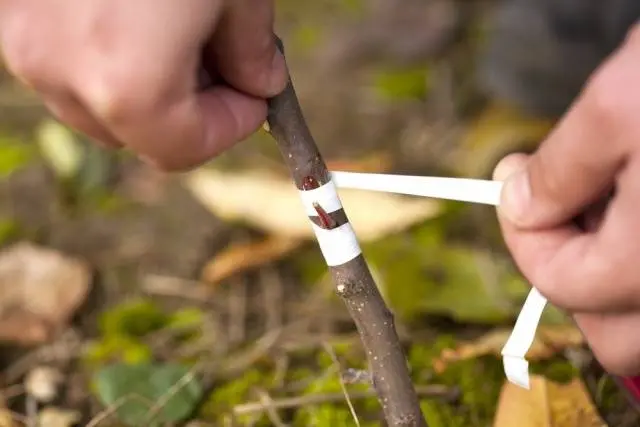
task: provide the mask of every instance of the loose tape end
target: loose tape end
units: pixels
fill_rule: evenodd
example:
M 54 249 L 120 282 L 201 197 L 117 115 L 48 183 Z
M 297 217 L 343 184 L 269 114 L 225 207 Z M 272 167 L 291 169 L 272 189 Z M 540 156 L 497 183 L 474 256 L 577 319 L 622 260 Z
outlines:
M 508 380 L 512 383 L 526 389 L 530 389 L 530 381 L 528 369 L 529 369 L 529 364 L 526 359 L 518 357 L 504 356 L 503 361 L 504 369 Z
M 546 298 L 539 293 L 536 288 L 532 288 L 519 314 L 511 334 L 502 350 L 505 373 L 509 381 L 524 388 L 529 389 L 529 382 L 528 363 L 524 357 L 533 343 L 539 322 L 547 302 Z

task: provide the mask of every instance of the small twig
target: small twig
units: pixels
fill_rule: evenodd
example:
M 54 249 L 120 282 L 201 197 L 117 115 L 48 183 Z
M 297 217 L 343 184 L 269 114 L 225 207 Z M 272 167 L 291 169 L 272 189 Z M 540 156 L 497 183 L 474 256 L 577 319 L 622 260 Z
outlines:
M 318 405 L 328 403 L 339 403 L 344 401 L 344 393 L 326 393 L 324 394 L 312 394 L 280 399 L 275 399 L 271 402 L 271 406 L 276 409 L 288 409 L 311 405 Z M 452 401 L 458 398 L 459 394 L 458 390 L 439 385 L 432 385 L 428 386 L 420 386 L 416 387 L 416 393 L 421 397 L 442 398 L 448 401 Z M 264 412 L 266 409 L 262 402 L 251 402 L 238 405 L 233 408 L 234 416 L 239 416 L 251 414 L 257 412 Z M 354 391 L 350 393 L 351 400 L 360 400 L 377 396 L 374 390 L 367 390 L 365 391 Z
M 284 331 L 283 329 L 276 329 L 268 332 L 262 337 L 249 349 L 243 352 L 236 354 L 226 362 L 221 370 L 226 376 L 232 376 L 244 371 L 247 367 L 252 365 L 271 351 L 281 338 Z
M 273 400 L 269 394 L 264 390 L 260 389 L 255 391 L 259 394 L 260 401 L 264 406 L 270 421 L 274 426 L 279 427 L 287 427 L 287 424 L 284 423 L 273 406 Z
M 283 300 L 283 285 L 277 269 L 268 267 L 261 271 L 261 281 L 263 296 L 264 307 L 266 312 L 266 330 L 276 329 L 282 326 Z
M 118 399 L 111 405 L 95 416 L 90 421 L 85 427 L 96 427 L 111 416 L 115 414 L 120 407 L 132 400 L 137 400 L 144 404 L 150 408 L 153 408 L 153 403 L 141 396 L 132 394 L 130 395 L 126 395 Z
M 229 314 L 228 331 L 228 339 L 231 346 L 238 345 L 244 341 L 246 334 L 247 300 L 247 282 L 244 278 L 240 278 L 230 283 L 230 291 L 228 299 Z
M 357 328 L 366 351 L 374 387 L 389 427 L 427 427 L 426 421 L 420 409 L 419 400 L 410 377 L 406 358 L 397 333 L 393 316 L 384 302 L 364 258 L 361 254 L 343 264 L 329 267 L 335 283 L 337 292 L 345 304 Z M 330 175 L 306 123 L 292 83 L 291 78 L 284 91 L 270 100 L 266 128 L 276 141 L 298 191 L 306 191 L 326 184 L 330 179 Z M 332 225 L 349 223 L 346 212 L 341 209 L 331 213 L 319 212 L 315 219 L 309 217 L 311 221 L 319 221 L 318 227 L 333 229 Z M 280 50 L 284 53 L 282 42 L 277 39 Z
M 275 370 L 273 382 L 276 388 L 280 388 L 284 386 L 286 380 L 286 376 L 289 370 L 290 360 L 289 355 L 283 352 L 282 354 L 275 358 Z
M 182 299 L 189 299 L 198 302 L 210 302 L 212 293 L 210 287 L 201 282 L 174 277 L 149 274 L 144 276 L 141 286 L 143 291 L 148 294 L 169 297 L 178 297 Z
M 153 419 L 157 417 L 162 409 L 171 398 L 175 396 L 178 392 L 189 384 L 194 379 L 197 368 L 197 364 L 185 374 L 162 395 L 153 405 L 149 410 L 145 420 L 145 425 L 149 425 Z
M 340 364 L 334 351 L 332 347 L 327 343 L 323 343 L 324 348 L 330 356 L 335 367 L 338 368 L 339 374 L 339 382 L 344 395 L 346 401 L 352 416 L 357 426 L 360 427 L 360 422 L 357 414 L 349 396 L 349 394 L 345 385 L 342 375 L 340 371 Z
M 25 386 L 21 383 L 17 383 L 4 388 L 5 389 L 0 389 L 0 398 L 3 401 L 9 400 L 16 397 L 23 395 L 25 392 Z

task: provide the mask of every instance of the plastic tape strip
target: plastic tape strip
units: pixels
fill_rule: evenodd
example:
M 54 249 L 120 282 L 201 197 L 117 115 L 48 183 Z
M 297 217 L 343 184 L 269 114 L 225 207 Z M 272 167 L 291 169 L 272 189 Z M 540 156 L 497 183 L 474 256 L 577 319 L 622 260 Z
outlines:
M 537 289 L 532 288 L 523 306 L 510 336 L 502 350 L 503 362 L 505 373 L 509 381 L 526 389 L 530 388 L 528 365 L 525 356 L 534 341 L 538 324 L 547 302 L 546 298 L 539 293 Z
M 311 224 L 323 256 L 328 266 L 337 266 L 347 263 L 361 254 L 361 250 L 356 236 L 350 223 L 348 222 L 340 226 L 329 230 L 320 227 L 313 223 Z M 332 180 L 314 190 L 304 191 L 299 191 L 305 210 L 309 216 L 317 216 L 317 213 L 313 206 L 314 202 L 318 204 L 325 212 L 330 213 L 342 209 L 342 205 L 338 196 L 336 187 Z
M 308 216 L 318 216 L 313 206 L 313 202 L 317 203 L 328 213 L 334 212 L 342 209 L 342 205 L 337 193 L 337 189 L 333 181 L 330 181 L 325 184 L 315 189 L 306 191 L 299 191 L 306 212 Z

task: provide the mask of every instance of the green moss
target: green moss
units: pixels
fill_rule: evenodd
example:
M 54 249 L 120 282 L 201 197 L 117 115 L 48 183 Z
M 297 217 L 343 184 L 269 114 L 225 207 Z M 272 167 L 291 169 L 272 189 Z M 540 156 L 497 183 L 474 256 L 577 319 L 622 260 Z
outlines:
M 32 145 L 28 144 L 16 135 L 7 133 L 0 134 L 0 178 L 6 178 L 15 172 L 23 168 L 31 161 L 35 158 L 36 152 Z
M 458 414 L 453 406 L 439 402 L 428 400 L 421 400 L 420 407 L 429 427 L 466 427 L 469 425 L 463 415 Z
M 244 402 L 255 399 L 251 392 L 254 388 L 258 387 L 267 388 L 270 382 L 270 378 L 268 376 L 256 369 L 250 369 L 236 379 L 215 387 L 214 391 L 209 395 L 199 410 L 199 416 L 204 420 L 221 424 L 231 413 L 233 407 Z M 256 426 L 265 425 L 269 425 L 266 416 L 262 416 Z M 255 421 L 252 417 L 241 417 L 238 421 L 241 425 L 245 425 L 249 418 Z
M 356 424 L 350 411 L 346 406 L 342 407 L 337 407 L 336 405 L 324 404 L 310 408 L 306 408 L 297 412 L 294 421 L 294 426 L 299 427 L 315 426 L 320 427 L 352 427 Z M 368 423 L 361 420 L 360 424 L 363 426 L 379 426 L 379 423 Z
M 519 298 L 514 298 L 516 286 L 521 289 L 521 296 L 525 295 L 529 288 L 512 266 L 491 252 L 448 242 L 444 239 L 442 227 L 437 222 L 425 224 L 408 232 L 363 245 L 363 251 L 368 261 L 379 273 L 379 287 L 396 314 L 406 322 L 411 322 L 426 314 L 449 316 L 459 322 L 485 323 L 502 323 L 512 319 L 517 314 Z
M 83 356 L 83 360 L 88 367 L 92 368 L 96 368 L 113 361 L 120 361 L 126 363 L 137 363 L 148 362 L 152 360 L 152 353 L 150 348 L 145 344 L 137 340 L 126 337 L 116 336 L 111 336 L 90 344 Z
M 107 336 L 141 337 L 147 334 L 160 329 L 168 323 L 170 317 L 162 311 L 159 307 L 149 300 L 140 299 L 121 304 L 102 314 L 100 318 L 100 328 L 102 333 Z
M 384 99 L 395 101 L 396 100 L 421 99 L 426 96 L 429 88 L 428 83 L 429 72 L 427 67 L 422 66 L 420 67 L 393 69 L 386 69 L 376 72 L 373 78 L 373 86 L 378 96 Z
M 19 223 L 14 220 L 6 218 L 7 219 L 0 219 L 0 245 L 7 243 L 9 241 L 18 237 L 22 231 Z
M 498 357 L 485 357 L 477 359 L 465 360 L 450 364 L 444 372 L 438 374 L 433 370 L 432 362 L 444 349 L 453 347 L 455 343 L 455 337 L 448 335 L 441 336 L 431 345 L 413 345 L 409 352 L 409 361 L 412 368 L 412 375 L 416 383 L 424 383 L 428 381 L 432 383 L 443 384 L 460 390 L 460 402 L 451 403 L 425 399 L 420 403 L 428 422 L 431 427 L 445 426 L 481 426 L 488 425 L 493 417 L 500 390 L 504 380 L 504 375 L 502 363 Z
M 537 374 L 542 375 L 552 381 L 563 383 L 569 382 L 574 378 L 580 375 L 580 371 L 570 362 L 557 356 L 556 358 L 542 362 L 532 362 L 530 365 L 530 372 L 533 374 Z

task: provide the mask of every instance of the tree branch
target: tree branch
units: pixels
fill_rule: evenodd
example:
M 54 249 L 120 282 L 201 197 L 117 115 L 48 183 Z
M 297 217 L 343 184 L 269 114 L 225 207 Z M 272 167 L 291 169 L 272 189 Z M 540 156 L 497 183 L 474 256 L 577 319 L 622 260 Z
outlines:
M 411 380 L 405 354 L 395 329 L 393 315 L 387 307 L 372 277 L 364 258 L 361 254 L 343 264 L 329 267 L 339 295 L 342 299 L 354 321 L 366 351 L 373 385 L 384 413 L 387 425 L 391 427 L 426 427 L 427 425 L 419 406 L 419 400 Z M 268 130 L 276 141 L 287 165 L 296 186 L 300 191 L 313 189 L 326 184 L 330 179 L 329 173 L 306 123 L 291 80 L 283 92 L 269 101 Z M 319 215 L 308 218 L 321 228 L 329 230 L 349 222 L 343 208 L 331 213 L 323 211 L 322 206 L 314 205 Z M 277 39 L 280 50 L 284 52 L 281 40 Z

